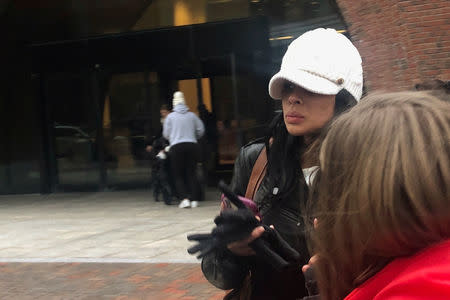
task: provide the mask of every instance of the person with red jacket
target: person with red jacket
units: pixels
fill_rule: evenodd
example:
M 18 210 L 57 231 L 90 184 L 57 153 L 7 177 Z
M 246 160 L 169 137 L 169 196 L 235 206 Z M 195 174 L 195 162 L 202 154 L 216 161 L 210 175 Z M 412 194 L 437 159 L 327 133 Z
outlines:
M 401 92 L 399 93 L 375 94 L 362 99 L 355 107 L 335 120 L 330 126 L 320 148 L 320 170 L 316 176 L 314 200 L 309 219 L 317 218 L 317 225 L 311 228 L 312 250 L 316 254 L 313 268 L 322 300 L 341 299 L 349 300 L 450 299 L 450 103 L 423 92 Z
M 398 258 L 389 264 L 379 272 L 360 286 L 355 289 L 345 298 L 346 300 L 387 299 L 450 299 L 450 239 L 426 248 L 411 256 Z

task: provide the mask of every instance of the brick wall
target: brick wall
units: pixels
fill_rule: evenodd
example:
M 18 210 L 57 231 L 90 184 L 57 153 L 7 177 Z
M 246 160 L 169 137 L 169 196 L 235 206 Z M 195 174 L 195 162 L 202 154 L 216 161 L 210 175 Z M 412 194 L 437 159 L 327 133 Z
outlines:
M 337 3 L 346 22 L 352 39 L 362 55 L 366 89 L 370 91 L 381 89 L 393 91 L 393 90 L 412 89 L 416 83 L 432 79 L 450 80 L 450 6 L 448 0 L 375 0 L 337 0 Z

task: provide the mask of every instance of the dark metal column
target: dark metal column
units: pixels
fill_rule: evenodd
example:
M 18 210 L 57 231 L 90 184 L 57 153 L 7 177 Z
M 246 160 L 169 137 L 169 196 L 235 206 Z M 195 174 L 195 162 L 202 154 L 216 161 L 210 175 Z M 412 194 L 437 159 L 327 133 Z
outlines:
M 50 160 L 55 158 L 51 158 L 49 154 L 49 146 L 48 138 L 49 140 L 48 130 L 48 126 L 49 120 L 47 111 L 48 111 L 45 97 L 44 92 L 44 78 L 42 74 L 33 74 L 32 77 L 35 82 L 36 86 L 36 91 L 38 92 L 37 99 L 38 103 L 37 105 L 40 118 L 40 131 L 42 139 L 40 155 L 40 194 L 46 194 L 52 192 L 52 184 L 50 168 Z
M 47 176 L 46 183 L 48 190 L 43 192 L 56 192 L 58 189 L 59 180 L 58 175 L 58 168 L 55 147 L 54 122 L 50 100 L 51 101 L 48 95 L 48 83 L 47 79 L 45 75 L 41 73 L 41 101 L 43 121 L 43 151 L 44 155 L 43 160 L 45 160 L 45 170 L 44 176 Z
M 240 149 L 243 145 L 243 138 L 241 124 L 240 118 L 238 92 L 237 84 L 236 63 L 236 59 L 235 54 L 234 52 L 230 54 L 231 73 L 232 79 L 233 99 L 234 109 L 234 113 L 237 123 L 237 127 L 238 132 L 237 137 L 237 145 Z
M 101 99 L 100 86 L 100 77 L 99 79 L 100 67 L 97 65 L 95 65 L 94 70 L 90 71 L 91 91 L 91 96 L 95 111 L 97 132 L 96 140 L 98 160 L 99 164 L 99 190 L 103 191 L 107 189 L 107 174 L 105 160 L 105 151 L 103 127 L 103 114 L 101 102 L 99 102 L 104 100 Z
M 198 101 L 197 107 L 199 108 L 204 104 L 203 101 L 202 84 L 201 81 L 202 77 L 201 64 L 200 60 L 199 55 L 196 51 L 196 48 L 193 30 L 193 26 L 191 26 L 189 32 L 189 59 L 192 64 L 195 71 L 196 77 L 196 82 Z
M 197 76 L 196 81 L 197 86 L 198 102 L 198 107 L 202 106 L 204 104 L 203 100 L 202 85 L 201 81 L 202 77 L 200 76 L 202 76 L 200 72 L 197 72 Z

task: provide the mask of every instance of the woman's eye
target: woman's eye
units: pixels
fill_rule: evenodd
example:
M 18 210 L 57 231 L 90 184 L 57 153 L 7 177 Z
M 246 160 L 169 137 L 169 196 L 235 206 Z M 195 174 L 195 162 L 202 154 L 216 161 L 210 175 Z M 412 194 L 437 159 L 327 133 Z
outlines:
M 282 93 L 285 95 L 290 93 L 295 89 L 295 85 L 292 83 L 286 81 L 283 85 L 283 88 Z

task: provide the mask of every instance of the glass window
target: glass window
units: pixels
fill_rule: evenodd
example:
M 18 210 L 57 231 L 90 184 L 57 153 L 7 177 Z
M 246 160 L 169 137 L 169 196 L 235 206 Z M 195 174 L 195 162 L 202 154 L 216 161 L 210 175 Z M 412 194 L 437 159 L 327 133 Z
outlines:
M 26 73 L 20 73 L 25 67 L 25 61 L 15 61 L 14 65 L 16 70 L 9 72 L 2 83 L 2 91 L 0 91 L 0 161 L 0 193 L 35 193 L 40 191 L 40 168 L 41 140 L 39 116 L 36 112 L 38 111 L 38 105 L 36 100 L 33 96 L 33 85 Z M 17 52 L 7 59 L 16 59 Z
M 47 94 L 51 112 L 51 120 L 47 120 L 52 124 L 51 133 L 51 145 L 54 155 L 51 159 L 56 160 L 57 176 L 56 182 L 57 182 L 56 190 L 62 191 L 79 190 L 94 190 L 98 189 L 99 181 L 99 163 L 97 134 L 95 109 L 90 92 L 90 83 L 88 74 L 56 74 L 49 77 L 46 84 Z
M 136 73 L 114 74 L 109 83 L 109 87 L 106 94 L 103 115 L 103 129 L 105 142 L 107 177 L 109 188 L 124 188 L 136 186 L 148 186 L 150 182 L 150 154 L 147 150 L 147 146 L 151 145 L 153 137 L 160 134 L 161 128 L 159 112 L 160 99 L 158 93 L 157 79 L 155 73 L 141 72 Z
M 100 0 L 91 5 L 75 1 L 73 7 L 59 7 L 52 11 L 43 8 L 23 20 L 38 23 L 37 13 L 47 17 L 49 23 L 61 26 L 35 27 L 37 40 L 60 40 L 38 49 L 42 58 L 37 60 L 44 72 L 55 73 L 52 68 L 61 69 L 62 75 L 53 74 L 48 83 L 48 100 L 51 104 L 51 137 L 54 142 L 54 157 L 56 161 L 59 186 L 87 186 L 105 184 L 112 188 L 148 186 L 150 179 L 150 158 L 146 147 L 161 133 L 160 104 L 167 104 L 170 109 L 173 91 L 181 90 L 185 93 L 190 109 L 202 118 L 207 128 L 202 155 L 209 173 L 219 168 L 231 168 L 241 146 L 263 134 L 279 103 L 271 100 L 266 90 L 270 78 L 279 68 L 283 54 L 291 41 L 306 31 L 319 27 L 330 27 L 345 32 L 345 26 L 338 13 L 334 1 L 324 0 L 186 0 L 112 1 Z M 101 77 L 101 82 L 93 82 L 92 71 Z M 92 89 L 100 91 L 97 99 L 93 100 Z M 56 20 L 56 15 L 68 16 L 63 20 Z M 84 76 L 75 72 L 84 68 Z

